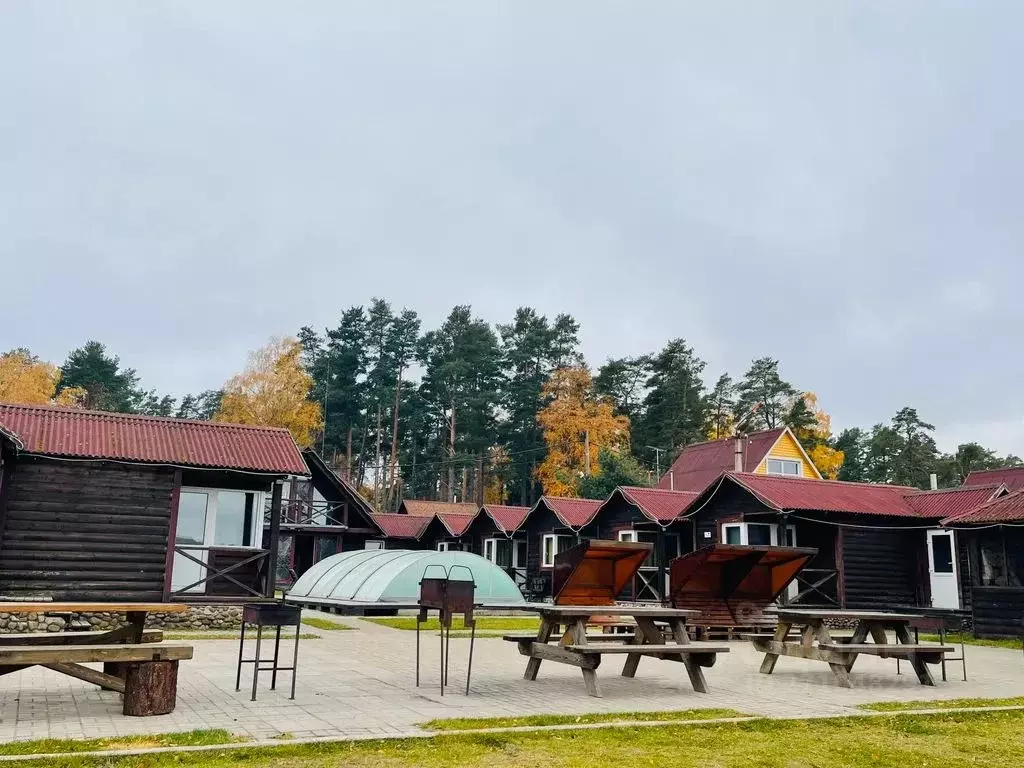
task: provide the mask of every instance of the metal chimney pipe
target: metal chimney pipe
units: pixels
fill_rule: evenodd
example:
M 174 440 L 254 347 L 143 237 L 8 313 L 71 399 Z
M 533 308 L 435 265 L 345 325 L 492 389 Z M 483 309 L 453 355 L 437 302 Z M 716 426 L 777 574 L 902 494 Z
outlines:
M 670 490 L 675 490 L 674 485 L 674 471 L 670 469 L 669 474 L 670 486 Z
M 743 472 L 744 465 L 743 456 L 744 445 L 743 444 L 743 436 L 737 435 L 734 440 L 734 466 L 733 468 L 735 472 Z
M 938 481 L 936 473 L 931 473 L 929 477 L 930 479 L 930 486 L 931 490 L 938 490 Z

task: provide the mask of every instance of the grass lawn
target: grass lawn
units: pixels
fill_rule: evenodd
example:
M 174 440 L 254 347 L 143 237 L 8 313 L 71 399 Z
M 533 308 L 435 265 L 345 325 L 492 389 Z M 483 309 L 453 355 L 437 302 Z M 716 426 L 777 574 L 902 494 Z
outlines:
M 353 629 L 352 627 L 327 619 L 316 617 L 302 618 L 302 624 L 326 631 L 347 630 Z
M 493 616 L 495 617 L 477 617 L 476 624 L 478 635 L 482 632 L 489 630 L 493 631 L 502 630 L 537 630 L 540 618 L 531 617 Z M 362 620 L 388 627 L 403 630 L 416 630 L 416 616 L 402 617 L 364 618 Z M 422 630 L 440 630 L 440 624 L 438 618 L 430 618 L 420 626 Z M 452 624 L 452 631 L 464 630 L 469 633 L 461 618 L 454 618 Z
M 0 755 L 20 755 L 81 752 L 92 751 L 174 746 L 217 745 L 239 741 L 239 739 L 224 729 L 210 729 L 168 734 L 117 737 L 75 740 L 47 739 L 6 743 L 0 744 Z
M 906 710 L 941 709 L 947 709 L 981 707 L 993 707 L 1024 706 L 1024 697 L 1015 697 L 1011 698 L 965 698 L 945 700 L 926 700 L 903 702 L 880 702 L 857 705 L 859 709 L 884 712 Z
M 154 768 L 190 766 L 201 768 L 318 768 L 409 768 L 413 766 L 465 768 L 620 768 L 624 766 L 726 768 L 753 766 L 763 768 L 862 768 L 882 766 L 978 767 L 995 768 L 1024 764 L 1024 715 L 1020 712 L 950 713 L 924 716 L 899 715 L 817 720 L 760 720 L 731 724 L 701 724 L 526 733 L 456 735 L 407 740 L 300 744 L 187 753 L 95 758 L 70 755 L 46 763 L 53 766 L 119 768 Z
M 630 721 L 689 721 L 722 718 L 747 717 L 744 713 L 729 709 L 694 709 L 696 710 L 605 713 L 597 713 L 574 715 L 535 715 L 519 717 L 491 718 L 459 718 L 432 720 L 420 725 L 425 729 L 438 731 L 453 730 L 465 730 L 514 727 L 585 724 Z
M 968 645 L 972 645 L 1012 649 L 1019 651 L 1022 649 L 1022 640 L 1015 638 L 1001 638 L 993 639 L 975 638 L 973 635 L 965 633 L 946 633 L 946 643 L 952 645 L 962 642 Z M 939 642 L 939 635 L 923 634 L 919 635 L 922 641 L 933 642 Z

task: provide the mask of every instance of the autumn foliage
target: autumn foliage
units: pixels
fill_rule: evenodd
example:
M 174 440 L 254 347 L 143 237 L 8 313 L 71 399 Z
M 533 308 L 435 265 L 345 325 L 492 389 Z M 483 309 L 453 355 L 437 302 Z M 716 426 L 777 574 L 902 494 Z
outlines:
M 249 362 L 244 372 L 230 379 L 225 386 L 220 408 L 213 421 L 288 428 L 299 446 L 308 448 L 313 442 L 315 433 L 323 427 L 321 407 L 308 399 L 313 381 L 302 367 L 300 359 L 302 348 L 295 338 L 271 339 L 269 344 L 250 354 Z
M 802 399 L 799 410 L 807 414 L 803 424 L 794 424 L 793 431 L 795 435 L 808 449 L 809 457 L 822 476 L 828 479 L 836 479 L 844 461 L 844 453 L 828 444 L 832 436 L 830 416 L 819 407 L 817 396 L 812 392 L 807 392 L 797 396 Z
M 587 464 L 585 447 L 589 442 L 591 472 L 599 472 L 598 455 L 601 448 L 616 450 L 628 448 L 630 423 L 627 417 L 615 414 L 611 403 L 596 399 L 592 393 L 592 380 L 589 371 L 581 366 L 555 369 L 542 391 L 548 404 L 537 414 L 537 421 L 542 430 L 547 449 L 545 460 L 537 467 L 536 474 L 546 494 L 554 496 L 577 496 L 580 480 L 586 472 Z
M 40 360 L 22 348 L 0 355 L 0 402 L 6 402 L 31 405 L 47 405 L 78 406 L 84 398 L 86 390 L 76 387 L 64 388 L 58 396 L 57 391 L 61 376 L 60 370 L 53 364 Z

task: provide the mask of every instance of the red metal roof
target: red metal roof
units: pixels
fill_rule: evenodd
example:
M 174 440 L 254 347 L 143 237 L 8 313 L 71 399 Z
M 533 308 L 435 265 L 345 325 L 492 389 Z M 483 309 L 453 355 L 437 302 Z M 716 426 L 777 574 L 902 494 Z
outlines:
M 919 491 L 910 487 L 751 474 L 727 473 L 727 477 L 753 493 L 767 505 L 779 510 L 821 511 L 908 517 L 918 516 L 907 500 L 907 496 Z
M 582 528 L 592 520 L 603 503 L 602 501 L 585 499 L 542 496 L 538 504 L 543 503 L 553 512 L 564 525 L 574 529 Z
M 283 429 L 53 407 L 6 404 L 0 402 L 0 426 L 17 437 L 24 446 L 24 452 L 44 456 L 164 464 L 189 467 L 216 468 L 280 474 L 309 475 L 308 470 L 290 433 Z
M 965 486 L 996 484 L 1004 484 L 1010 492 L 1024 489 L 1024 467 L 1008 468 L 978 471 L 971 472 L 964 481 Z
M 734 471 L 735 438 L 728 438 L 689 445 L 678 456 L 669 471 L 659 480 L 658 487 L 662 489 L 672 489 L 679 491 L 702 492 L 725 471 Z M 744 436 L 744 472 L 753 472 L 765 457 L 786 429 L 780 428 L 751 434 Z
M 943 520 L 941 524 L 955 526 L 962 524 L 1003 523 L 1024 521 L 1024 490 L 994 499 L 975 508 Z
M 919 516 L 940 519 L 957 515 L 975 508 L 987 502 L 1003 491 L 1004 487 L 1000 484 L 965 486 L 957 488 L 934 491 L 920 491 L 906 497 L 908 502 Z
M 700 494 L 696 492 L 680 491 L 635 487 L 620 487 L 616 489 L 629 503 L 634 505 L 644 514 L 653 521 L 660 523 L 669 523 L 677 519 L 692 503 Z
M 478 507 L 471 503 L 453 503 L 437 501 L 417 500 L 408 499 L 403 501 L 400 507 L 400 511 L 404 509 L 404 514 L 431 517 L 439 513 L 466 514 L 475 515 L 478 511 Z
M 482 508 L 490 516 L 497 526 L 506 533 L 512 533 L 518 529 L 522 524 L 530 510 L 530 507 L 497 505 L 486 505 Z
M 393 538 L 405 538 L 418 539 L 423 533 L 431 521 L 433 517 L 393 513 L 377 513 L 372 515 L 373 521 L 379 526 L 386 537 Z
M 479 513 L 479 509 L 473 514 L 466 514 L 448 513 L 442 512 L 436 515 L 452 536 L 460 536 L 468 529 L 470 525 Z

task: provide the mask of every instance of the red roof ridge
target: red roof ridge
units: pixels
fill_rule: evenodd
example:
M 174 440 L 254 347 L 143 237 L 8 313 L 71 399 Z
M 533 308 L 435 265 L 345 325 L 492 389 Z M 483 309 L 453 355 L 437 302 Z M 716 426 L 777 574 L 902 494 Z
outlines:
M 921 495 L 938 494 L 954 492 L 969 492 L 989 489 L 994 490 L 1003 486 L 1003 483 L 989 483 L 987 484 L 981 484 L 970 486 L 963 485 L 951 488 L 929 489 L 922 490 L 918 489 L 915 495 Z
M 273 426 L 251 425 L 200 419 L 191 419 L 167 416 L 161 416 L 69 407 L 38 404 L 24 404 L 8 402 L 0 402 L 0 409 L 9 409 L 30 410 L 60 413 L 72 416 L 91 416 L 115 420 L 120 419 L 139 421 L 149 421 L 167 423 L 191 424 L 221 428 L 234 428 L 267 431 L 289 432 L 288 428 Z
M 776 481 L 813 483 L 817 485 L 837 485 L 842 487 L 859 486 L 857 487 L 880 488 L 918 492 L 922 490 L 912 486 L 905 486 L 882 483 L 858 482 L 792 476 L 771 474 L 761 474 L 750 472 L 742 472 L 728 471 L 723 474 L 735 477 L 752 477 Z
M 618 488 L 624 491 L 637 491 L 670 494 L 682 494 L 694 496 L 699 495 L 700 491 L 694 491 L 667 489 L 653 487 L 639 486 L 618 486 Z

